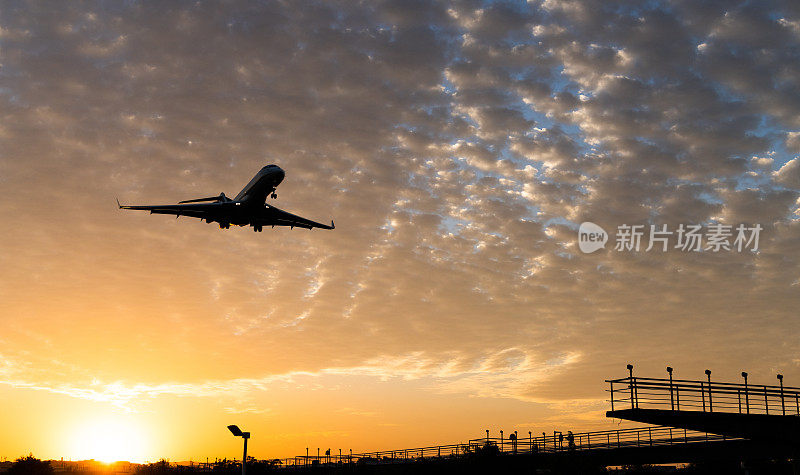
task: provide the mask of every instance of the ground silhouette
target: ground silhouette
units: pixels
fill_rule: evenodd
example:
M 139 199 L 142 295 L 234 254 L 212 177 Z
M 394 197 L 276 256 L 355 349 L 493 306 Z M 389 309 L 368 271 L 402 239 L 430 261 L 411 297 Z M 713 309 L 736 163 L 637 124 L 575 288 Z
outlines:
M 54 471 L 51 465 L 50 461 L 43 461 L 30 454 L 27 456 L 18 458 L 11 466 L 7 472 L 8 475 L 52 475 Z

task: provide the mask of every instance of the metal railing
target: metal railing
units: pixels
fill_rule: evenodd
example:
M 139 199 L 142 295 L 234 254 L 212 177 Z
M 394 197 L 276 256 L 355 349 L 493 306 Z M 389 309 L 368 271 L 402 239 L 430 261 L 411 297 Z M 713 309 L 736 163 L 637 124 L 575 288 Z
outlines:
M 526 438 L 488 437 L 472 439 L 464 443 L 338 455 L 302 456 L 283 459 L 283 465 L 287 467 L 296 467 L 334 464 L 410 462 L 434 458 L 457 458 L 481 454 L 516 455 L 567 453 L 572 451 L 607 450 L 636 447 L 676 446 L 682 444 L 707 443 L 736 439 L 719 435 L 669 427 L 650 426 L 639 428 L 575 433 L 554 431 L 552 435 L 545 434 L 535 437 L 530 433 Z
M 691 411 L 800 416 L 800 388 L 783 386 L 781 379 L 781 386 L 748 384 L 670 379 L 630 377 L 606 381 L 611 386 L 607 390 L 610 394 L 611 410 L 647 408 L 654 409 L 667 409 L 675 411 Z
M 725 436 L 670 427 L 654 426 L 648 426 L 639 428 L 599 431 L 577 433 L 554 431 L 553 435 L 544 435 L 540 437 L 521 438 L 516 440 L 492 438 L 488 439 L 488 444 L 497 446 L 502 454 L 542 453 L 554 453 L 572 450 L 578 451 L 585 450 L 597 450 L 614 449 L 626 447 L 649 447 L 724 440 L 734 440 Z M 485 447 L 487 438 L 470 440 L 470 444 L 482 443 Z

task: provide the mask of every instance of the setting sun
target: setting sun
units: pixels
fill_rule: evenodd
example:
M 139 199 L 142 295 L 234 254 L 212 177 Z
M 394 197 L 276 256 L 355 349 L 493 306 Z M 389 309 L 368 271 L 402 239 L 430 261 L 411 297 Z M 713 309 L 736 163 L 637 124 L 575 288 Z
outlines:
M 121 461 L 144 462 L 146 448 L 144 430 L 131 418 L 123 418 L 119 417 L 94 420 L 75 428 L 70 434 L 67 452 L 72 460 L 85 460 L 92 459 L 106 463 Z

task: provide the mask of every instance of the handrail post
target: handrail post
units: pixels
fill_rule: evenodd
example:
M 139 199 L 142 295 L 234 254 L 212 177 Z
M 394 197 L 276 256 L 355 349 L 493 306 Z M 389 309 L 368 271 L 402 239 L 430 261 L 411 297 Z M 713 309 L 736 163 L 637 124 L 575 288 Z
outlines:
M 674 411 L 675 407 L 673 395 L 673 378 L 672 374 L 673 372 L 673 368 L 669 366 L 668 365 L 666 369 L 669 374 L 669 388 L 670 396 L 671 410 Z
M 627 368 L 629 372 L 629 381 L 630 393 L 631 405 L 631 409 L 635 408 L 634 400 L 635 402 L 634 393 L 634 381 L 632 373 L 633 368 L 633 364 L 629 364 L 628 363 Z
M 610 385 L 611 404 L 611 410 L 613 413 L 614 409 L 614 398 L 613 381 L 609 381 Z
M 780 386 L 780 393 L 781 401 L 782 415 L 784 416 L 786 415 L 784 399 L 783 380 L 783 375 L 781 374 L 777 374 L 777 379 L 779 380 Z
M 749 395 L 747 381 L 748 373 L 746 372 L 742 372 L 741 374 L 744 379 L 745 392 L 745 396 L 746 414 L 750 414 L 749 401 Z
M 738 410 L 738 413 L 741 414 L 741 390 L 739 389 L 737 389 Z
M 768 416 L 769 413 L 768 398 L 768 394 L 766 384 L 764 387 L 765 409 L 765 411 Z
M 700 381 L 701 396 L 702 402 L 702 409 L 704 413 L 706 411 L 705 396 L 705 392 L 704 385 L 703 381 Z

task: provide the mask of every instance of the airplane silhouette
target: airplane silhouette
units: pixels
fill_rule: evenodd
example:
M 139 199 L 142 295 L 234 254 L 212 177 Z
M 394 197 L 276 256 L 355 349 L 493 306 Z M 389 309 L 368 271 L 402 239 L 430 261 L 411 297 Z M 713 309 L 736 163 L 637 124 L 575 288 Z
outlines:
M 252 226 L 255 232 L 261 232 L 264 226 L 287 226 L 291 227 L 332 229 L 336 228 L 332 219 L 330 226 L 322 224 L 284 211 L 266 203 L 267 195 L 277 199 L 276 188 L 285 177 L 285 171 L 276 165 L 271 164 L 262 168 L 250 181 L 235 198 L 231 199 L 221 192 L 219 196 L 186 200 L 173 205 L 137 206 L 128 206 L 117 203 L 120 209 L 139 210 L 148 210 L 152 214 L 165 214 L 198 218 L 208 223 L 217 222 L 221 229 L 228 229 L 231 225 L 242 226 Z

